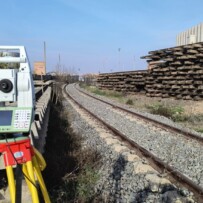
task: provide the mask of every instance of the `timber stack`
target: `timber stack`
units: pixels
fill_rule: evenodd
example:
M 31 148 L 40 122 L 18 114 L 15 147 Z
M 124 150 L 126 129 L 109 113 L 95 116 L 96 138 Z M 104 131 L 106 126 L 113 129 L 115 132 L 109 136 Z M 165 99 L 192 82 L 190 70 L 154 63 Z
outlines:
M 128 92 L 132 93 L 137 92 L 145 92 L 145 79 L 148 73 L 147 74 L 147 70 L 139 71 L 133 71 L 121 72 L 107 73 L 99 74 L 99 76 L 97 78 L 97 84 L 99 88 L 104 89 L 113 90 L 121 92 Z
M 170 97 L 174 97 L 178 99 L 190 99 L 199 100 L 203 99 L 203 42 L 198 42 L 200 43 L 191 44 L 175 47 L 153 51 L 149 52 L 149 55 L 140 58 L 146 59 L 149 64 L 148 75 L 146 79 L 146 85 L 145 87 L 146 91 L 146 95 L 152 97 L 161 97 L 165 98 Z

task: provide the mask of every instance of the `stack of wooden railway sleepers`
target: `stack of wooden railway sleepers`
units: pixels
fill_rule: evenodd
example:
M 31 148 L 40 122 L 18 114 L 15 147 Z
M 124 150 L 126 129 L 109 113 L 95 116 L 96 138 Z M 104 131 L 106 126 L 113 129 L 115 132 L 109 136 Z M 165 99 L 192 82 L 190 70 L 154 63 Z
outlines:
M 131 92 L 129 93 L 138 92 L 145 92 L 145 79 L 147 75 L 147 70 L 139 71 L 133 71 L 121 72 L 107 73 L 99 74 L 99 75 L 97 79 L 97 84 L 99 88 L 104 89 L 113 90 L 121 92 Z
M 149 64 L 148 75 L 146 79 L 146 95 L 152 97 L 164 97 L 162 98 L 170 97 L 174 97 L 178 99 L 190 99 L 199 100 L 203 99 L 203 43 L 202 42 L 198 43 L 190 44 L 187 45 L 158 50 L 149 52 L 149 55 L 140 58 L 146 59 Z

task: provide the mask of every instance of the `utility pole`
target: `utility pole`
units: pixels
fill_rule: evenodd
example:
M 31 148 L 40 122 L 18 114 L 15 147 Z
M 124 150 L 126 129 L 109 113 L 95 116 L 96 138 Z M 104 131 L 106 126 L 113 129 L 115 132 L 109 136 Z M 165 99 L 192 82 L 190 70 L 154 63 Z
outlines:
M 45 76 L 46 74 L 46 42 L 44 40 L 44 62 L 45 72 Z
M 58 61 L 59 65 L 59 69 L 60 69 L 61 63 L 61 58 L 59 53 L 59 63 Z
M 118 48 L 118 53 L 119 51 L 118 55 L 119 53 L 118 58 L 118 65 L 119 67 L 117 68 L 121 69 L 121 67 L 120 54 L 121 48 Z
M 136 58 L 134 54 L 133 61 L 135 63 L 133 63 L 135 67 L 134 67 L 136 70 Z
M 59 53 L 59 57 L 58 68 L 58 73 L 61 74 L 61 65 L 59 64 L 61 64 L 60 60 L 61 62 L 60 55 Z

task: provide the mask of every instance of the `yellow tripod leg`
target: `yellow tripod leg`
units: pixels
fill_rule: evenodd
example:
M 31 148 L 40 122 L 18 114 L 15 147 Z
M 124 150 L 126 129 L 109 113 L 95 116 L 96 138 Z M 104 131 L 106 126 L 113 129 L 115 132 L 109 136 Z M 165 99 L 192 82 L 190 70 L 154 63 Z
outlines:
M 14 176 L 13 170 L 12 166 L 8 166 L 7 165 L 6 170 L 8 181 L 9 188 L 11 200 L 12 203 L 15 203 L 16 193 L 15 181 Z
M 31 194 L 31 187 L 32 183 L 28 180 L 30 179 L 27 169 L 26 164 L 24 164 L 22 165 L 22 169 L 24 176 L 24 177 L 28 186 L 30 192 Z
M 40 168 L 38 164 L 37 159 L 34 155 L 32 159 L 33 163 L 33 167 L 34 167 L 37 178 L 40 185 L 41 190 L 45 201 L 45 203 L 51 203 L 48 193 L 47 189 L 42 176 Z
M 43 171 L 46 167 L 46 163 L 43 157 L 39 151 L 35 148 L 33 147 L 34 152 L 38 165 L 39 166 L 41 171 Z
M 36 184 L 35 181 L 34 173 L 33 169 L 33 165 L 31 161 L 27 161 L 29 162 L 26 162 L 27 171 L 30 179 L 32 181 L 31 185 L 30 186 L 32 199 L 33 201 L 33 203 L 39 203 L 39 199 L 37 190 L 36 186 L 32 184 L 32 183 Z

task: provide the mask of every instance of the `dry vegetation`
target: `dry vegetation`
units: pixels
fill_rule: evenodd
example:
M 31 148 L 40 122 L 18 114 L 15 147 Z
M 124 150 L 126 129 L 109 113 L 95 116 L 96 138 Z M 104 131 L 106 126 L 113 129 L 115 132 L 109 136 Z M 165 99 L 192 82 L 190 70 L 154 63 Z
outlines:
M 60 90 L 60 88 L 55 87 L 55 91 L 58 90 L 53 98 L 53 102 L 51 106 L 49 125 L 47 135 L 46 144 L 44 156 L 47 163 L 47 167 L 43 173 L 44 178 L 53 203 L 56 202 L 73 202 L 77 203 L 81 202 L 91 202 L 94 198 L 94 186 L 99 177 L 97 170 L 99 166 L 100 156 L 96 151 L 87 147 L 86 148 L 82 147 L 83 138 L 79 135 L 72 132 L 68 118 L 71 116 L 67 110 L 63 106 L 61 101 L 62 101 Z

